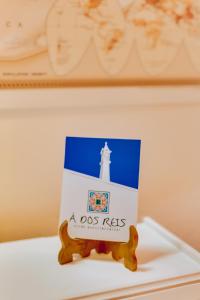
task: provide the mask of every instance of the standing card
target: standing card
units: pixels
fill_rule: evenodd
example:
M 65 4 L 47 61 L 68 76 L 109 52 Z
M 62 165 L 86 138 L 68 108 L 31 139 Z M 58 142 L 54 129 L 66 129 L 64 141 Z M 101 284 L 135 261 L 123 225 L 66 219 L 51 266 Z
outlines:
M 69 227 L 68 231 L 71 237 L 77 238 L 110 241 L 127 242 L 129 239 L 129 229 L 130 225 L 136 225 L 137 221 L 138 191 L 140 156 L 140 149 L 141 141 L 128 139 L 92 138 L 68 137 L 66 139 L 62 194 L 60 222 L 69 221 Z

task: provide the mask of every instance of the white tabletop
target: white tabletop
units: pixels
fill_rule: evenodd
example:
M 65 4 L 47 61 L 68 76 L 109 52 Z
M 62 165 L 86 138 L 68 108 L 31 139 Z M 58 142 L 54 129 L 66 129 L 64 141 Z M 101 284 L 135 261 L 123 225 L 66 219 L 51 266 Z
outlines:
M 5 300 L 28 300 L 43 300 L 70 299 L 76 297 L 88 296 L 97 293 L 113 293 L 115 289 L 120 293 L 126 293 L 130 289 L 134 290 L 138 289 L 151 288 L 153 283 L 167 285 L 174 280 L 193 280 L 200 277 L 197 273 L 200 272 L 200 266 L 198 254 L 189 247 L 157 225 L 152 221 L 148 220 L 138 225 L 139 239 L 139 245 L 137 253 L 139 264 L 138 271 L 133 273 L 126 269 L 121 262 L 116 262 L 112 260 L 111 256 L 92 254 L 90 258 L 84 259 L 76 259 L 76 261 L 67 265 L 60 266 L 57 261 L 57 256 L 60 246 L 60 242 L 58 237 L 41 238 L 5 243 L 0 245 L 0 299 Z M 99 296 L 94 299 L 106 299 L 106 297 Z

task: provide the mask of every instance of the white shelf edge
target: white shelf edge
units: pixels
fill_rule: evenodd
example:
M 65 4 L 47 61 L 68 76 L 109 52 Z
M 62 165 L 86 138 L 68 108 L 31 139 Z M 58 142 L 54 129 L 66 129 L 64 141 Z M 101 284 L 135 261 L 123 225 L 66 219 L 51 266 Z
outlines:
M 155 283 L 155 282 L 150 283 L 136 286 L 132 287 L 127 287 L 117 290 L 113 290 L 111 291 L 93 294 L 79 297 L 72 297 L 64 299 L 65 300 L 102 300 L 102 299 L 106 300 L 127 299 L 131 297 L 143 296 L 147 294 L 154 293 L 161 291 L 168 290 L 172 288 L 179 287 L 185 285 L 200 284 L 200 275 L 198 274 L 191 276 L 187 276 L 187 279 L 183 277 L 177 278 L 173 278 L 169 280 L 165 280 L 161 281 Z

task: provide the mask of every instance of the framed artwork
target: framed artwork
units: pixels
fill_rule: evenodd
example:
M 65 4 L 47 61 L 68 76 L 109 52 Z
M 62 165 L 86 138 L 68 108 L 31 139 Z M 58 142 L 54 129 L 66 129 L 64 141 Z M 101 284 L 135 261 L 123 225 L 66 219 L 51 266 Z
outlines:
M 9 0 L 0 2 L 0 87 L 59 86 L 82 85 L 149 84 L 170 83 L 200 83 L 200 0 L 41 0 Z

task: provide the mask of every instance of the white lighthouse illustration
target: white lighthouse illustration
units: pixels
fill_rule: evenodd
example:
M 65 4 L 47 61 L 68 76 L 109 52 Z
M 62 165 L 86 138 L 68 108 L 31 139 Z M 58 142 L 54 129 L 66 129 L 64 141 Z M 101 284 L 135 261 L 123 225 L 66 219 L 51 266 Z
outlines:
M 100 154 L 101 154 L 100 171 L 100 173 L 99 178 L 106 182 L 110 182 L 110 163 L 111 165 L 110 156 L 112 151 L 109 149 L 108 144 L 106 141 L 103 149 L 102 147 Z

